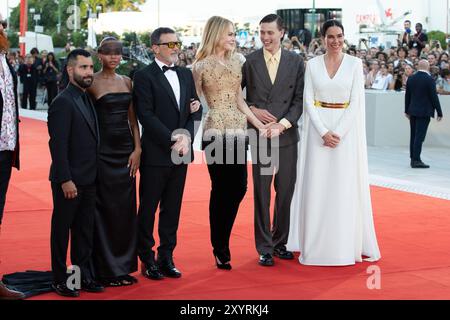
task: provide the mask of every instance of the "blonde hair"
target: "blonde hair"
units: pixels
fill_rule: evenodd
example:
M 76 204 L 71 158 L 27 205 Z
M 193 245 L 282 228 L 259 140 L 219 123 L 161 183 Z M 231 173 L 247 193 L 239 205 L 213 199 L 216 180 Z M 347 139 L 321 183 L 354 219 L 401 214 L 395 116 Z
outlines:
M 215 53 L 215 52 L 220 40 L 227 31 L 227 29 L 230 25 L 234 27 L 233 23 L 229 20 L 225 18 L 218 16 L 212 16 L 206 23 L 202 37 L 202 41 L 196 55 L 196 59 L 195 62 L 198 62 Z M 226 52 L 226 57 L 230 58 L 234 50 Z

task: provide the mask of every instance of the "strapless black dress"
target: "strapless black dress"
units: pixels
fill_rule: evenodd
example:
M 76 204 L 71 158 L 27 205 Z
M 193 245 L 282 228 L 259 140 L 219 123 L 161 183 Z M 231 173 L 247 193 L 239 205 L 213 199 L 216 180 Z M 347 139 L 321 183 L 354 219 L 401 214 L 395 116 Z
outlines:
M 96 101 L 95 105 L 98 117 L 100 136 L 100 154 L 98 166 L 97 191 L 97 202 L 94 239 L 93 260 L 96 278 L 102 279 L 113 278 L 126 275 L 137 271 L 137 253 L 136 249 L 137 231 L 136 179 L 130 176 L 130 170 L 127 166 L 129 157 L 134 149 L 133 139 L 128 119 L 128 110 L 132 97 L 130 93 L 108 93 Z

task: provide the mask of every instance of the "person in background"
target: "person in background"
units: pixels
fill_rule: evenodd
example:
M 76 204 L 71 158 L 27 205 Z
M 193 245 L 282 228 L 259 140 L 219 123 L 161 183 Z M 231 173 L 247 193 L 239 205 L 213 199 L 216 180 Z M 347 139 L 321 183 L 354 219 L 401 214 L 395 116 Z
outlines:
M 47 56 L 45 63 L 44 62 L 43 76 L 45 79 L 45 84 L 47 91 L 47 102 L 49 106 L 58 93 L 58 80 L 59 68 L 59 64 L 56 60 L 54 55 L 51 51 Z
M 7 39 L 5 30 L 7 26 L 0 13 L 0 237 L 2 230 L 2 221 L 6 199 L 6 195 L 10 180 L 13 167 L 20 169 L 19 156 L 19 116 L 17 90 L 17 76 L 14 69 L 6 57 L 9 47 L 9 43 Z M 10 289 L 0 280 L 0 300 L 14 300 L 26 298 L 23 293 Z
M 36 110 L 36 99 L 38 80 L 38 72 L 34 58 L 32 55 L 29 54 L 25 56 L 25 63 L 20 66 L 18 73 L 20 77 L 21 82 L 23 85 L 23 90 L 21 104 L 21 108 L 27 109 L 28 99 L 30 106 L 30 110 Z
M 425 139 L 430 119 L 437 111 L 437 121 L 441 121 L 443 115 L 436 89 L 436 85 L 429 72 L 429 64 L 427 60 L 420 60 L 418 67 L 418 72 L 409 78 L 406 85 L 405 102 L 405 115 L 408 119 L 410 123 L 410 164 L 412 168 L 429 168 L 430 166 L 424 163 L 421 158 L 422 145 Z

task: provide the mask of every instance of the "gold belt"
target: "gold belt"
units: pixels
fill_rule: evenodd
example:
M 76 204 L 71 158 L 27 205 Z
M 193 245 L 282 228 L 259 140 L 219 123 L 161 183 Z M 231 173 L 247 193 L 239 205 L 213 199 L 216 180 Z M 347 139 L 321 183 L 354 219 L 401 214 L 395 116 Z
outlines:
M 314 106 L 317 107 L 327 108 L 338 109 L 344 109 L 348 107 L 349 106 L 349 102 L 341 103 L 331 103 L 319 101 L 315 100 L 317 101 L 314 101 Z

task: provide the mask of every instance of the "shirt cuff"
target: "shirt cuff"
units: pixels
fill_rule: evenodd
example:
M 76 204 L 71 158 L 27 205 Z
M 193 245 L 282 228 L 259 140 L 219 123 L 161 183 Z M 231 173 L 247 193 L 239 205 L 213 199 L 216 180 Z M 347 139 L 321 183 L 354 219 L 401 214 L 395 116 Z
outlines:
M 286 130 L 292 127 L 292 124 L 285 118 L 282 119 L 278 122 L 283 125 L 286 129 Z

